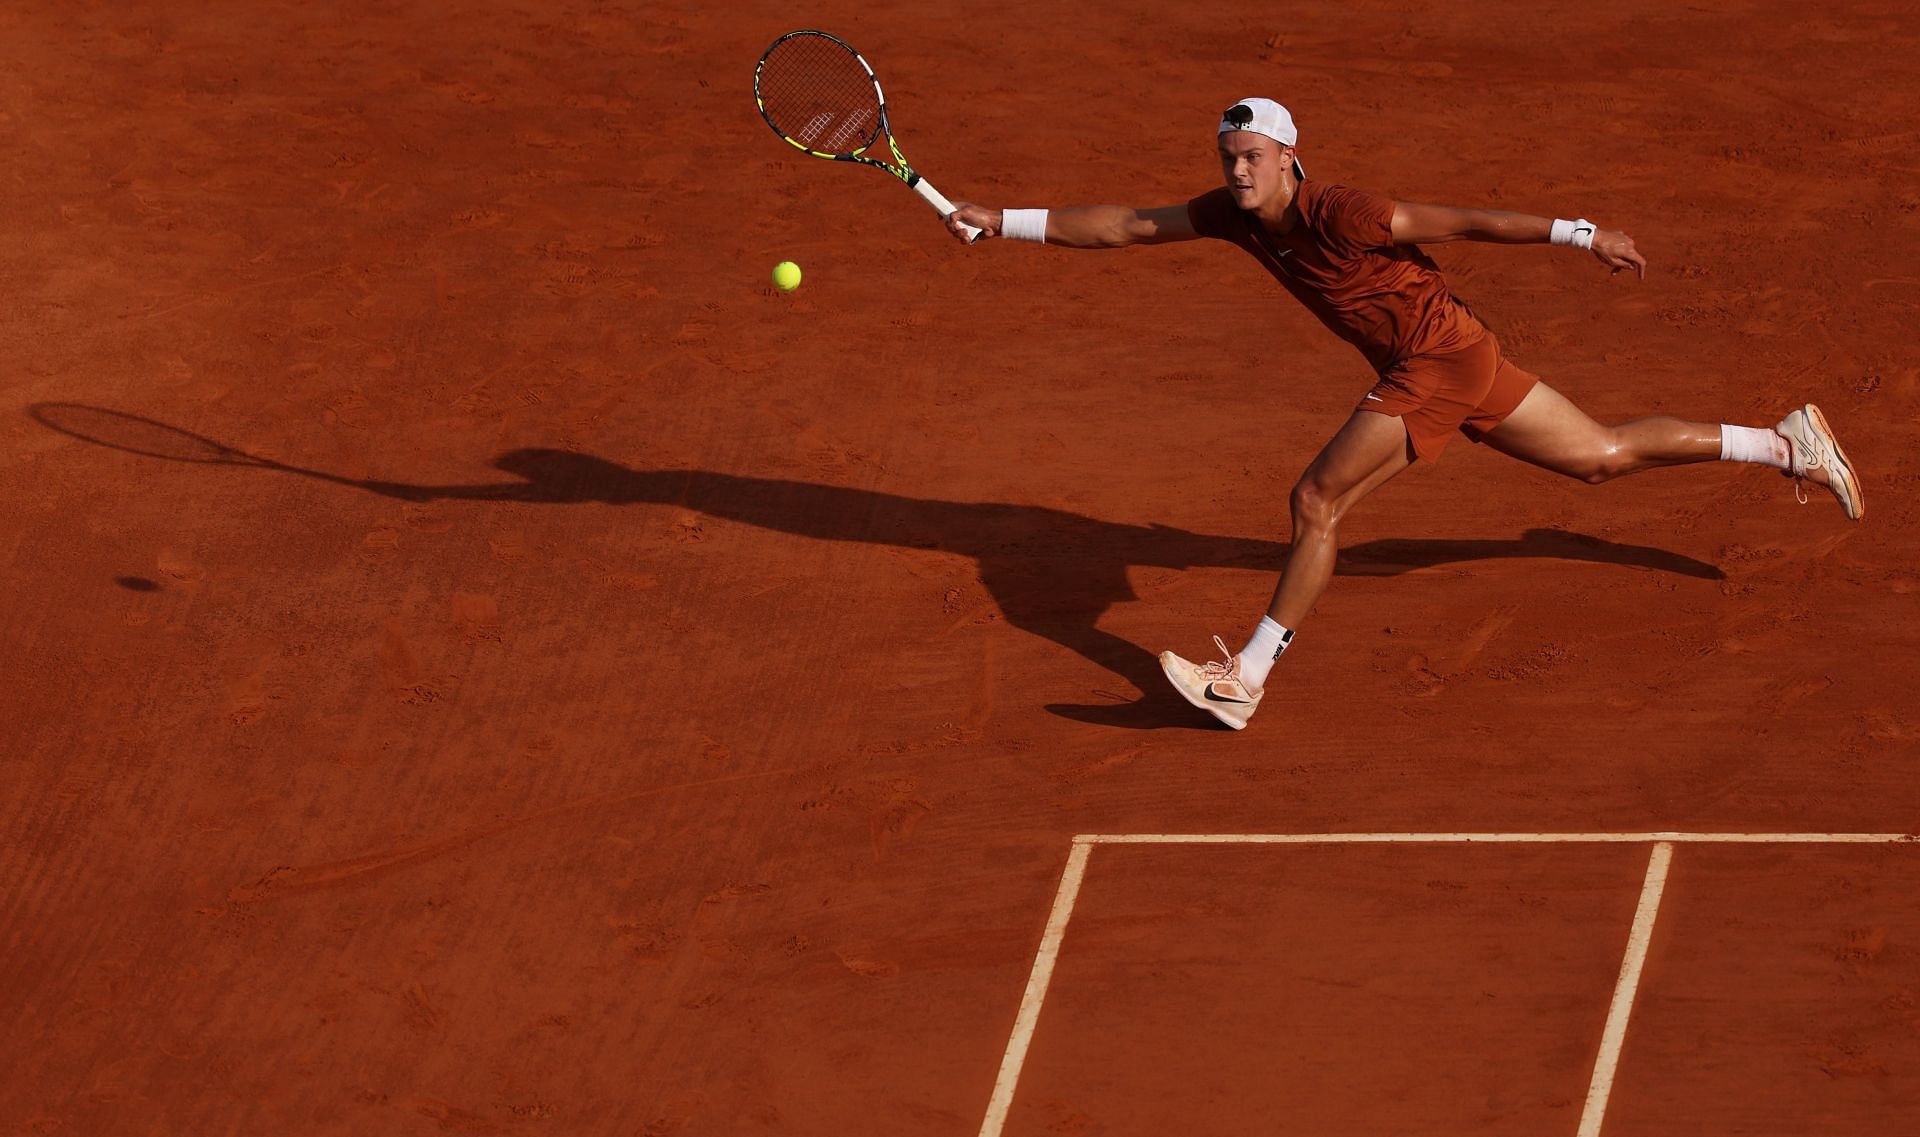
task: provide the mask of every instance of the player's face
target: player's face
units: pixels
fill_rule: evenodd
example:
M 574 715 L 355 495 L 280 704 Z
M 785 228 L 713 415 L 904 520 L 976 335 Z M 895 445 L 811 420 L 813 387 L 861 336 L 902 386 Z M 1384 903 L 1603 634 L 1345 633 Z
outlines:
M 1249 131 L 1231 131 L 1218 135 L 1218 151 L 1226 185 L 1232 191 L 1237 207 L 1243 210 L 1258 210 L 1291 184 L 1290 171 L 1293 148 L 1283 146 L 1267 136 Z

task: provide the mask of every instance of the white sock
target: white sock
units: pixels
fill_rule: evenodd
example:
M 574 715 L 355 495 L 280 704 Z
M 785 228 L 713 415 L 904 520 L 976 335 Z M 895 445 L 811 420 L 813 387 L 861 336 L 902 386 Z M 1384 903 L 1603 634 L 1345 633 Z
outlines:
M 1721 429 L 1721 459 L 1761 464 L 1783 469 L 1789 468 L 1790 448 L 1786 440 L 1773 430 L 1722 424 Z
M 1261 689 L 1273 666 L 1292 641 L 1294 633 L 1276 622 L 1271 617 L 1263 616 L 1248 644 L 1238 653 L 1241 680 L 1251 689 Z

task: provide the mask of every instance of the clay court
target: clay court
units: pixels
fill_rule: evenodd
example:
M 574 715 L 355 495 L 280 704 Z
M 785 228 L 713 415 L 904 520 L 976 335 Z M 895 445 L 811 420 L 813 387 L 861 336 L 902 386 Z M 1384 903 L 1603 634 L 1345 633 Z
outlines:
M 1899 1137 L 1920 1131 L 1920 543 L 1917 18 L 1906 3 L 1600 3 L 998 4 L 947 13 L 855 5 L 260 3 L 70 5 L 33 0 L 0 10 L 0 343 L 0 669 L 0 1132 L 70 1134 L 1166 1134 Z M 785 147 L 754 110 L 752 65 L 775 35 L 805 25 L 842 33 L 875 63 L 906 155 L 952 198 L 1014 206 L 1178 203 L 1217 184 L 1213 121 L 1235 99 L 1266 93 L 1294 108 L 1309 173 L 1401 199 L 1593 219 L 1633 234 L 1651 267 L 1633 282 L 1574 250 L 1447 244 L 1432 254 L 1513 357 L 1606 422 L 1650 413 L 1767 426 L 1806 401 L 1822 406 L 1864 475 L 1865 521 L 1763 469 L 1719 462 L 1586 487 L 1464 443 L 1391 483 L 1345 521 L 1338 573 L 1245 733 L 1220 730 L 1167 687 L 1154 656 L 1247 633 L 1287 549 L 1287 490 L 1373 376 L 1245 256 L 1219 241 L 1091 254 L 998 241 L 965 248 L 897 181 Z M 790 258 L 807 276 L 790 296 L 766 282 Z

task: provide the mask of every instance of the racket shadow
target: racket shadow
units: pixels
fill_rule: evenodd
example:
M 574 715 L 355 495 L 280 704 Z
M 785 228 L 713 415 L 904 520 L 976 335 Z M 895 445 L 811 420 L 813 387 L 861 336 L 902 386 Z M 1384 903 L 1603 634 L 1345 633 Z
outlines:
M 1112 522 L 1042 506 L 989 502 L 958 502 L 781 479 L 690 469 L 636 469 L 593 455 L 557 449 L 520 449 L 497 455 L 492 464 L 511 480 L 480 483 L 422 484 L 354 478 L 253 456 L 142 416 L 73 404 L 38 404 L 29 413 L 48 428 L 94 444 L 168 460 L 249 465 L 408 501 L 459 500 L 540 504 L 673 505 L 717 518 L 805 538 L 937 550 L 974 559 L 981 582 L 1010 625 L 1070 649 L 1149 693 L 1141 702 L 1047 707 L 1061 717 L 1119 727 L 1196 726 L 1194 712 L 1165 686 L 1156 654 L 1101 629 L 1097 622 L 1114 604 L 1139 599 L 1128 578 L 1130 568 L 1237 568 L 1278 571 L 1290 547 L 1283 541 L 1190 532 L 1176 527 Z M 1609 563 L 1718 581 L 1724 576 L 1716 566 L 1667 550 L 1620 543 L 1556 529 L 1533 529 L 1512 540 L 1372 540 L 1341 551 L 1336 573 L 1352 576 L 1386 576 L 1452 563 L 1522 557 Z

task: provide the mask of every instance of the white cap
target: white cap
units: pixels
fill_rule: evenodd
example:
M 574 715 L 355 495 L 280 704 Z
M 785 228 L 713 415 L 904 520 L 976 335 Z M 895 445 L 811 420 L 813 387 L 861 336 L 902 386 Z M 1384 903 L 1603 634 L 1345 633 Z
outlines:
M 1216 134 L 1245 130 L 1263 135 L 1285 146 L 1297 145 L 1297 130 L 1290 112 L 1282 105 L 1270 99 L 1256 97 L 1242 100 L 1224 111 Z M 1297 159 L 1294 164 L 1296 175 L 1304 179 L 1304 171 Z

